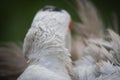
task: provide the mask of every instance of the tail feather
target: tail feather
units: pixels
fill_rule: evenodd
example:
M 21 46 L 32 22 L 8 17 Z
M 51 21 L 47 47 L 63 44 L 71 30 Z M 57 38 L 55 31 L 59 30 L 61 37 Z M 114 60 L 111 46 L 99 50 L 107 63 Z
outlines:
M 27 63 L 22 53 L 22 49 L 17 45 L 15 43 L 9 42 L 7 43 L 1 43 L 0 46 L 0 79 L 5 80 L 16 80 L 18 76 L 22 73 L 27 66 Z
M 113 31 L 109 29 L 108 32 L 109 30 L 110 37 L 112 41 L 111 42 L 111 46 L 112 44 L 113 51 L 110 52 L 112 53 L 114 58 L 114 62 L 118 65 L 120 65 L 120 36 L 118 35 Z
M 100 20 L 100 15 L 99 15 L 97 10 L 92 3 L 88 0 L 76 0 L 78 14 L 83 23 L 81 24 L 79 24 L 80 29 L 79 30 L 82 28 L 84 28 L 85 31 L 86 29 L 86 34 L 87 34 L 91 37 L 101 37 L 103 32 L 103 24 L 101 18 Z

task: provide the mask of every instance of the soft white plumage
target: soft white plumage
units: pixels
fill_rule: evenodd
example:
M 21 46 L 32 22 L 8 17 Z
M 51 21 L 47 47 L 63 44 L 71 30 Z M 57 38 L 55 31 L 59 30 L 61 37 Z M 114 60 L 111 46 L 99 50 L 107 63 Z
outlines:
M 18 79 L 19 80 L 71 80 L 69 73 L 70 73 L 71 67 L 70 50 L 68 49 L 66 45 L 66 41 L 65 41 L 67 37 L 66 36 L 70 34 L 69 31 L 70 16 L 65 10 L 53 11 L 57 8 L 50 6 L 42 9 L 37 13 L 34 19 L 30 29 L 29 30 L 25 38 L 23 46 L 23 51 L 25 55 L 26 59 L 27 58 L 30 65 L 28 67 Z
M 73 79 L 76 80 L 119 80 L 120 78 L 120 52 L 120 36 L 119 36 L 114 32 L 112 30 L 108 30 L 109 35 L 108 33 L 109 39 L 105 34 L 102 28 L 103 27 L 101 19 L 100 19 L 96 9 L 92 3 L 88 0 L 77 0 L 78 12 L 83 23 L 84 24 L 76 23 L 75 24 L 76 27 L 72 27 L 81 35 L 76 35 L 76 36 L 73 40 L 73 47 L 72 49 L 74 50 L 72 54 L 75 60 L 74 62 L 74 66 L 73 71 L 74 75 Z M 75 58 L 77 58 L 76 60 Z M 77 57 L 76 56 L 77 54 Z
M 23 51 L 25 55 L 26 58 L 28 59 L 29 65 L 28 67 L 18 79 L 19 80 L 119 80 L 120 78 L 120 36 L 111 30 L 108 30 L 108 35 L 105 35 L 104 31 L 103 30 L 103 25 L 101 19 L 100 19 L 96 9 L 93 5 L 89 0 L 77 0 L 78 12 L 83 24 L 77 23 L 74 24 L 73 29 L 78 33 L 72 40 L 72 48 L 71 47 L 70 37 L 70 33 L 68 27 L 71 20 L 69 14 L 64 10 L 54 10 L 57 8 L 53 7 L 48 7 L 39 11 L 35 17 L 31 26 L 25 38 L 23 47 Z M 70 53 L 71 49 L 72 49 L 72 60 L 74 61 L 71 61 L 70 57 Z M 73 67 L 72 65 L 73 62 Z

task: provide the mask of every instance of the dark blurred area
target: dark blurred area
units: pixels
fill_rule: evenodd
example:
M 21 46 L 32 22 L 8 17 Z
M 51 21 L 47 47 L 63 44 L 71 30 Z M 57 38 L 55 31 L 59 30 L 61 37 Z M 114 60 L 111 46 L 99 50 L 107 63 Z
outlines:
M 71 14 L 74 18 L 74 19 L 78 19 L 77 18 L 75 11 L 73 7 L 73 5 L 71 5 L 71 2 L 67 2 L 67 0 L 59 0 L 61 1 L 57 0 L 34 0 L 36 1 L 32 0 L 33 1 L 27 0 L 1 0 L 0 2 L 0 6 L 1 10 L 0 15 L 1 21 L 0 21 L 2 25 L 1 24 L 0 33 L 0 37 L 1 35 L 0 41 L 23 41 L 24 35 L 25 37 L 26 32 L 30 26 L 32 22 L 32 20 L 37 11 L 43 7 L 43 6 L 48 5 L 53 5 L 58 7 L 67 9 Z
M 9 43 L 11 42 L 7 43 L 3 43 L 5 44 L 1 43 L 0 46 L 0 80 L 16 80 L 18 77 L 24 70 L 27 66 L 27 63 L 24 57 L 22 52 L 22 48 L 21 47 L 14 43 Z
M 27 31 L 31 24 L 33 18 L 37 11 L 43 7 L 43 6 L 48 5 L 53 5 L 62 8 L 66 9 L 71 15 L 73 20 L 76 21 L 80 21 L 80 20 L 77 15 L 76 10 L 75 0 L 30 0 L 0 0 L 0 20 L 1 18 L 0 25 L 1 23 L 0 30 L 0 41 L 23 41 L 25 35 Z M 112 20 L 111 14 L 116 14 L 118 19 L 120 18 L 119 2 L 116 0 L 92 0 L 92 1 L 100 11 L 101 14 L 106 27 L 113 25 Z M 119 20 L 118 24 L 120 22 Z M 120 24 L 119 25 L 120 27 Z
M 120 5 L 119 0 L 92 0 L 92 1 L 99 10 L 104 24 L 106 28 L 111 28 L 119 34 L 120 34 L 120 12 L 119 8 L 120 10 Z

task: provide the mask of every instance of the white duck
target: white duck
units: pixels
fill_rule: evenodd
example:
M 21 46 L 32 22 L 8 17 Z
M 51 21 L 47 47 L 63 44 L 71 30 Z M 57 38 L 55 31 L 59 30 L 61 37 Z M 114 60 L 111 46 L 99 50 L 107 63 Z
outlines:
M 83 24 L 75 24 L 74 28 L 78 34 L 79 35 L 76 35 L 72 41 L 73 42 L 72 46 L 72 50 L 73 66 L 75 68 L 72 68 L 70 56 L 70 41 L 69 25 L 71 20 L 69 15 L 65 10 L 61 10 L 57 8 L 53 7 L 46 7 L 40 10 L 35 17 L 33 21 L 32 25 L 27 34 L 24 41 L 23 50 L 26 57 L 28 59 L 29 65 L 28 67 L 18 79 L 19 80 L 71 80 L 70 74 L 71 76 L 72 72 L 70 71 L 73 71 L 73 75 L 72 80 L 119 80 L 120 78 L 120 52 L 119 54 L 120 48 L 120 36 L 119 36 L 111 30 L 109 30 L 109 38 L 105 37 L 103 32 L 104 32 L 102 28 L 103 25 L 94 6 L 87 0 L 77 0 L 78 12 L 83 22 Z
M 70 69 L 71 71 L 72 64 L 71 66 L 70 51 L 69 45 L 66 45 L 69 41 L 66 42 L 66 38 L 68 41 L 70 37 L 69 28 L 69 26 L 71 19 L 70 15 L 64 10 L 51 6 L 46 6 L 37 13 L 29 30 L 24 40 L 23 49 L 25 56 L 28 60 L 29 65 L 26 69 L 17 80 L 71 80 L 71 78 L 69 74 L 71 74 Z
M 81 19 L 83 23 L 84 24 L 76 23 L 74 27 L 73 27 L 79 35 L 75 35 L 77 36 L 73 39 L 73 45 L 72 50 L 73 48 L 72 55 L 74 59 L 74 66 L 73 71 L 74 75 L 73 80 L 120 80 L 120 36 L 116 34 L 116 33 L 111 30 L 108 30 L 109 34 L 109 38 L 107 38 L 102 28 L 103 27 L 101 19 L 100 19 L 96 9 L 93 5 L 89 0 L 77 0 L 78 12 Z

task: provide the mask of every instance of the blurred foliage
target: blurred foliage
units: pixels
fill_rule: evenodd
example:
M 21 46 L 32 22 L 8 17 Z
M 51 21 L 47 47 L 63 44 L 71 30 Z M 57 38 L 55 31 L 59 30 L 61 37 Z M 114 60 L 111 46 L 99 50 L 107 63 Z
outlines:
M 0 22 L 1 26 L 0 27 L 0 41 L 23 41 L 24 38 L 27 31 L 31 24 L 33 18 L 37 11 L 43 7 L 43 6 L 48 5 L 53 5 L 64 9 L 68 11 L 71 15 L 73 20 L 76 21 L 80 21 L 80 19 L 78 17 L 77 12 L 76 14 L 75 1 L 73 0 L 0 0 L 0 20 L 1 18 Z M 115 2 L 115 0 L 114 1 L 106 0 L 91 0 L 94 2 L 98 9 L 100 9 L 101 12 L 103 17 L 104 22 L 106 25 L 106 26 L 110 24 L 112 19 L 111 18 L 109 13 L 116 12 L 119 17 L 120 17 L 119 2 Z

